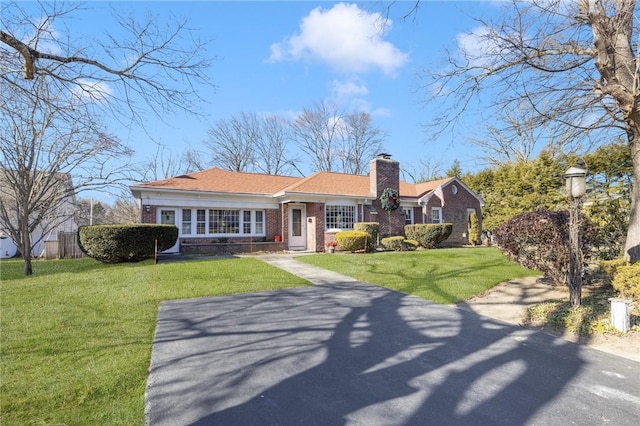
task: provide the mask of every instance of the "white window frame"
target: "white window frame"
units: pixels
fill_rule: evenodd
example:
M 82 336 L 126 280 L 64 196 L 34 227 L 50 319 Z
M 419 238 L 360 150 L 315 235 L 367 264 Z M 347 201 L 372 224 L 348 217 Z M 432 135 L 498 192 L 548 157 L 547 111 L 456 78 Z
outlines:
M 431 207 L 430 216 L 429 218 L 430 222 L 428 223 L 443 223 L 442 212 L 442 207 Z M 437 211 L 438 213 L 438 222 L 434 221 L 434 215 L 433 213 Z
M 355 223 L 358 223 L 358 211 L 356 203 L 344 203 L 336 202 L 334 203 L 329 203 L 325 204 L 324 214 L 325 218 L 325 230 L 331 232 L 336 232 L 344 230 L 353 230 Z M 353 221 L 350 227 L 329 227 L 330 221 L 328 220 L 330 212 L 336 209 L 348 209 L 352 210 L 353 216 Z M 343 219 L 342 224 L 346 223 Z M 338 223 L 335 224 L 338 225 Z
M 193 231 L 193 225 L 194 209 L 190 208 L 185 208 L 181 209 L 181 226 L 180 231 L 181 235 L 191 235 Z M 189 215 L 188 220 L 185 220 L 185 211 L 189 211 Z M 188 223 L 188 232 L 185 232 L 185 225 L 187 225 Z
M 402 207 L 402 210 L 405 217 L 405 225 L 410 225 L 414 224 L 414 211 L 413 207 Z

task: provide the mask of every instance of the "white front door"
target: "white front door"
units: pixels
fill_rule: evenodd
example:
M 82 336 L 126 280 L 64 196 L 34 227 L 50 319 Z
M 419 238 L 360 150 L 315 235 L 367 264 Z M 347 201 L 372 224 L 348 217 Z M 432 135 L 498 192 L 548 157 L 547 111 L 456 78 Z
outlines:
M 289 225 L 288 233 L 289 247 L 290 250 L 306 250 L 306 209 L 305 205 L 290 205 L 289 210 L 289 215 L 288 219 Z
M 174 209 L 160 209 L 159 213 L 160 217 L 159 223 L 165 225 L 176 225 L 177 221 L 177 211 Z M 179 253 L 179 238 L 178 238 L 175 245 L 167 250 L 163 251 L 163 253 Z

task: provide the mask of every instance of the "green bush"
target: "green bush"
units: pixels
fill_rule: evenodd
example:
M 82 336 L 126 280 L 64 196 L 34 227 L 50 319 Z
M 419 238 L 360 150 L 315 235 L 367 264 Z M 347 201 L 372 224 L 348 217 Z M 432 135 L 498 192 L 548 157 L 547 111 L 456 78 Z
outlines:
M 359 222 L 354 224 L 354 230 L 359 230 L 367 232 L 368 236 L 367 244 L 370 251 L 377 245 L 379 233 L 379 222 Z
M 479 222 L 476 213 L 471 213 L 469 217 L 469 224 L 468 228 L 469 242 L 470 244 L 477 245 L 481 244 L 481 231 Z
M 632 299 L 637 302 L 640 302 L 640 262 L 636 262 L 632 264 L 626 263 L 616 268 L 614 276 L 613 275 L 612 285 L 617 292 L 624 298 Z
M 403 251 L 403 243 L 406 239 L 402 236 L 393 236 L 391 237 L 383 238 L 381 241 L 382 245 L 386 250 L 395 251 Z
M 426 248 L 434 248 L 443 242 L 451 235 L 453 226 L 451 223 L 445 223 L 441 224 L 423 224 L 405 225 L 405 234 L 407 239 L 417 241 L 420 246 Z
M 497 228 L 494 233 L 495 240 L 499 248 L 516 262 L 525 267 L 542 271 L 557 284 L 566 284 L 569 264 L 569 211 L 555 211 L 542 209 L 534 212 L 523 213 L 514 217 Z M 581 250 L 584 255 L 588 253 L 595 234 L 595 230 L 592 224 L 585 216 L 581 215 L 581 225 L 579 231 L 581 235 Z
M 408 240 L 401 236 L 394 236 L 392 237 L 383 238 L 381 241 L 382 246 L 387 250 L 394 251 L 404 251 L 415 250 L 419 245 L 417 241 L 413 240 Z
M 351 231 L 343 231 L 336 233 L 336 239 L 338 243 L 339 248 L 344 251 L 348 251 L 353 252 L 360 250 L 365 250 L 367 241 L 369 235 L 367 232 L 358 230 L 353 230 Z
M 153 256 L 155 251 L 155 243 L 158 242 L 158 252 L 169 249 L 175 244 L 178 237 L 178 227 L 171 225 L 141 224 L 127 224 L 125 225 L 104 225 L 82 226 L 78 229 L 78 242 L 81 249 L 86 255 L 104 263 L 137 262 Z

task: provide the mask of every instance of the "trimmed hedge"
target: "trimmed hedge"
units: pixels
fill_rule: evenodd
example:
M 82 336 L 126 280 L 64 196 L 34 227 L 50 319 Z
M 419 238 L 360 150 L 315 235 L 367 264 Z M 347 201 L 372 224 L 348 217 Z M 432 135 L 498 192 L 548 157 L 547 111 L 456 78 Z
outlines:
M 407 239 L 417 241 L 420 246 L 426 248 L 434 248 L 443 242 L 451 235 L 453 227 L 452 223 L 444 223 L 440 224 L 423 224 L 405 225 L 405 234 Z
M 367 232 L 358 230 L 353 230 L 351 231 L 343 231 L 336 233 L 336 239 L 338 243 L 338 246 L 341 250 L 353 252 L 361 250 L 365 250 L 367 241 L 370 235 Z
M 404 251 L 415 250 L 419 245 L 417 241 L 413 240 L 408 240 L 401 236 L 394 236 L 381 239 L 381 243 L 385 250 L 398 251 Z
M 359 222 L 354 224 L 354 230 L 358 230 L 365 231 L 369 235 L 367 243 L 368 243 L 368 249 L 370 250 L 374 249 L 377 244 L 378 240 L 379 232 L 379 222 Z
M 158 252 L 169 249 L 176 243 L 178 236 L 178 228 L 173 225 L 141 224 L 129 224 L 103 225 L 81 226 L 78 230 L 78 242 L 82 251 L 88 256 L 105 263 L 135 262 L 153 257 L 155 250 L 155 242 L 158 241 Z

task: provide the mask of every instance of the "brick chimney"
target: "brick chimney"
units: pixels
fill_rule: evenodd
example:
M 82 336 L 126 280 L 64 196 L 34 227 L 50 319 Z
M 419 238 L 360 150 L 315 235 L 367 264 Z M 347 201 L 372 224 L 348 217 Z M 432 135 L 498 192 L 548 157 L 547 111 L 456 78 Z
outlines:
M 401 214 L 401 209 L 397 209 L 388 214 L 382 207 L 380 196 L 385 189 L 392 188 L 399 192 L 400 172 L 399 162 L 391 159 L 391 155 L 386 153 L 382 153 L 370 161 L 370 194 L 376 197 L 373 203 L 374 208 L 378 213 L 378 220 L 380 224 L 380 232 L 381 236 L 404 235 L 404 218 Z

